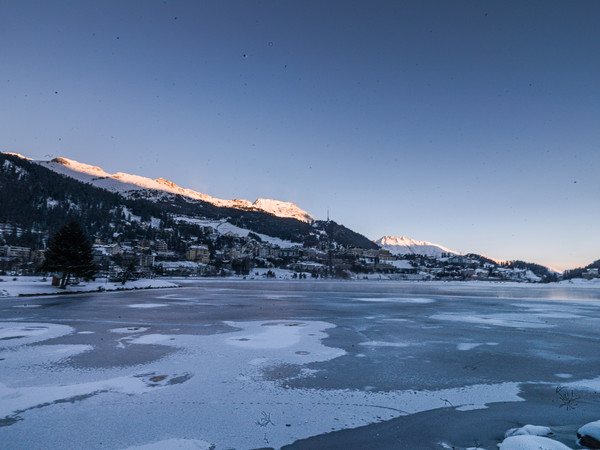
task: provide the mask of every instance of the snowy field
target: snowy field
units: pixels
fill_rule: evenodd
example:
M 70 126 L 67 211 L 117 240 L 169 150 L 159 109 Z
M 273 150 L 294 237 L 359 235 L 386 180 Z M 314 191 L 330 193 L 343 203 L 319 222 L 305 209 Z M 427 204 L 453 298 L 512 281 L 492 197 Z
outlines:
M 0 299 L 0 444 L 5 449 L 41 448 L 168 449 L 330 448 L 483 449 L 542 448 L 578 448 L 576 430 L 600 418 L 600 288 L 578 284 L 548 286 L 469 283 L 352 282 L 189 280 L 182 288 L 145 291 L 85 293 L 62 296 Z M 598 430 L 600 426 L 592 424 L 582 430 Z

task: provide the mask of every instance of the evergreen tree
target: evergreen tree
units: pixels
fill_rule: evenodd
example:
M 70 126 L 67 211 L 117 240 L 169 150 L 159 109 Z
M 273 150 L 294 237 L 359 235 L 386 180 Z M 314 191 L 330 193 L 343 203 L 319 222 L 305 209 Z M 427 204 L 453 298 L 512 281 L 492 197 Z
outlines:
M 48 248 L 45 254 L 45 260 L 43 266 L 43 270 L 62 273 L 60 285 L 60 288 L 65 289 L 72 275 L 83 278 L 86 280 L 93 278 L 97 269 L 93 262 L 92 245 L 81 227 L 77 222 L 74 221 L 63 227 L 49 240 Z

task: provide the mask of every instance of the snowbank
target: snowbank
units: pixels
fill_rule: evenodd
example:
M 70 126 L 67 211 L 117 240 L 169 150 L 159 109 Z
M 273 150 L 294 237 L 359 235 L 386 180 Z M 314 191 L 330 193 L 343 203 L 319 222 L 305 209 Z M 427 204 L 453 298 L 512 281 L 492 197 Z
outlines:
M 600 420 L 591 422 L 583 426 L 577 430 L 578 444 L 584 446 L 592 448 L 596 448 L 600 447 Z
M 549 436 L 553 434 L 552 430 L 549 427 L 532 425 L 526 425 L 519 428 L 512 428 L 508 430 L 505 434 L 505 438 L 513 436 L 529 435 L 538 436 Z
M 539 449 L 548 450 L 570 450 L 570 448 L 559 442 L 545 437 L 530 435 L 519 435 L 506 438 L 501 444 L 497 444 L 500 450 L 541 450 Z
M 96 279 L 95 281 L 83 282 L 77 285 L 69 285 L 65 290 L 51 285 L 50 278 L 46 279 L 41 277 L 19 276 L 20 277 L 2 276 L 0 284 L 0 297 L 10 297 L 59 294 L 85 292 L 143 289 L 160 288 L 167 288 L 178 287 L 175 283 L 158 279 L 141 279 L 133 281 L 128 281 L 124 286 L 119 282 L 108 282 L 107 279 Z

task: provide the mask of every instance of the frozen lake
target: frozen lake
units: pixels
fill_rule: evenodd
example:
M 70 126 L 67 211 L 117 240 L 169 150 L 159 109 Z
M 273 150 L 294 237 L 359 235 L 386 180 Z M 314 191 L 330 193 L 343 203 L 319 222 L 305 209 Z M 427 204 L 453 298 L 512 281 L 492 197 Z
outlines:
M 1 299 L 0 309 L 0 447 L 8 449 L 125 448 L 315 448 L 496 448 L 507 429 L 528 424 L 551 426 L 557 439 L 575 448 L 575 430 L 586 422 L 600 419 L 600 290 L 566 286 L 394 282 L 228 281 L 205 280 L 186 283 L 182 288 L 48 297 Z

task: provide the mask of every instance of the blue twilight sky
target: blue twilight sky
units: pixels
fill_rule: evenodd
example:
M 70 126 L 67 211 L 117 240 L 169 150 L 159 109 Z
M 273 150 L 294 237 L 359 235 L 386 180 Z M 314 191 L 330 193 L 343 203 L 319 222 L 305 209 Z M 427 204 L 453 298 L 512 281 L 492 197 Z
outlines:
M 432 241 L 461 252 L 476 252 L 503 259 L 522 259 L 563 269 L 590 263 L 600 257 L 600 2 L 592 1 L 142 1 L 0 1 L 0 149 L 40 159 L 62 156 L 99 166 L 111 173 L 119 171 L 169 180 L 219 198 L 273 198 L 293 202 L 323 220 L 329 207 L 331 218 L 375 240 L 386 233 Z

